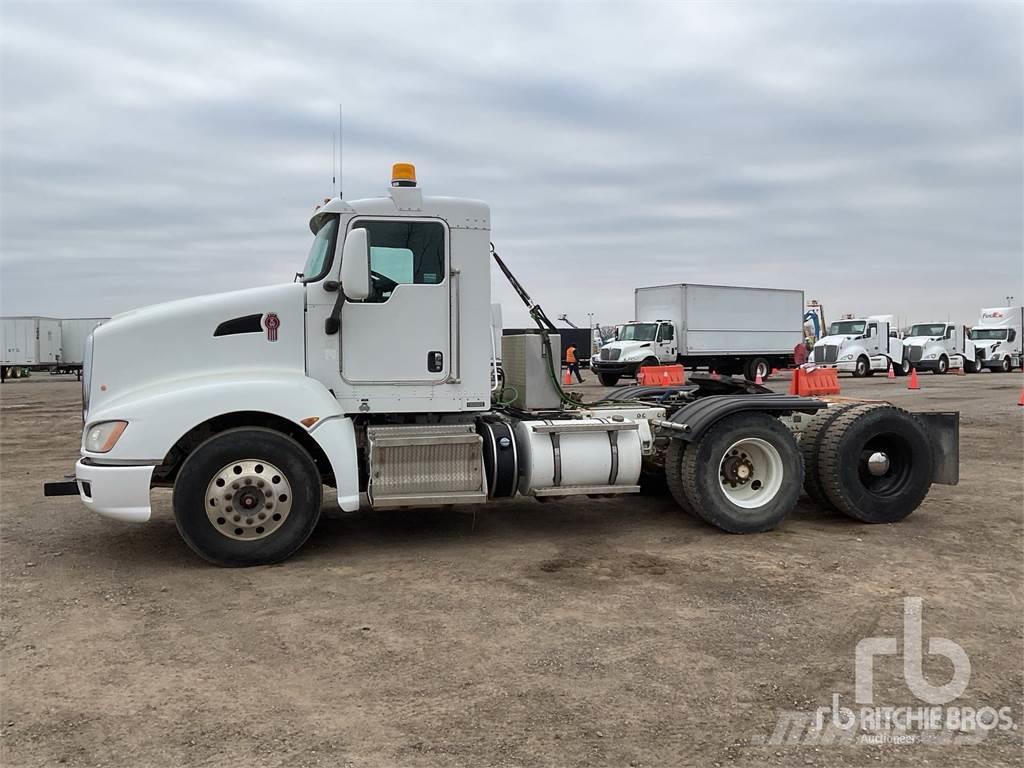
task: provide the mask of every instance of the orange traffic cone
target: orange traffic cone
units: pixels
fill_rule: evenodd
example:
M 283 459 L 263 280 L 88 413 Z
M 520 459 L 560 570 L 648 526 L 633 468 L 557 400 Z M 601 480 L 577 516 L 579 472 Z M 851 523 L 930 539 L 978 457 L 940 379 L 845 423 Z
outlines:
M 711 369 L 710 373 L 710 377 L 714 380 L 718 380 L 720 377 L 718 373 L 713 369 Z
M 919 390 L 920 388 L 917 376 L 916 367 L 912 368 L 908 383 L 908 390 Z
M 754 383 L 758 385 L 763 385 L 763 380 L 762 376 L 759 371 L 756 374 L 755 381 Z
M 891 361 L 888 369 L 887 378 L 890 379 L 894 379 L 896 378 L 894 368 L 892 363 L 891 364 Z
M 1024 389 L 1022 389 L 1021 395 L 1019 400 L 1018 402 L 1018 406 L 1024 406 Z
M 566 367 L 564 375 L 564 385 L 571 385 L 571 376 L 570 371 Z
M 778 368 L 772 368 L 771 373 L 772 375 L 776 375 L 778 372 Z

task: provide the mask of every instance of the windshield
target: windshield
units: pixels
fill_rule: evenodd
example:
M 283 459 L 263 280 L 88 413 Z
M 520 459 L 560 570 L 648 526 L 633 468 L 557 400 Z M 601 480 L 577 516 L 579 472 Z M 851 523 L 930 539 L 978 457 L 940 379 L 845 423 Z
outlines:
M 657 324 L 653 323 L 641 323 L 639 324 L 631 324 L 624 326 L 619 336 L 619 341 L 654 341 L 657 329 Z
M 866 325 L 866 321 L 845 321 L 835 322 L 830 325 L 829 331 L 829 335 L 860 335 L 864 333 Z
M 1003 329 L 991 328 L 987 329 L 981 328 L 973 328 L 971 335 L 972 340 L 1005 340 L 1007 336 L 1007 329 Z
M 339 220 L 339 216 L 335 215 L 326 219 L 315 236 L 302 272 L 304 283 L 321 279 L 330 266 L 332 253 L 336 242 Z
M 909 331 L 908 336 L 913 337 L 941 337 L 945 332 L 946 328 L 945 324 L 918 324 L 912 326 Z

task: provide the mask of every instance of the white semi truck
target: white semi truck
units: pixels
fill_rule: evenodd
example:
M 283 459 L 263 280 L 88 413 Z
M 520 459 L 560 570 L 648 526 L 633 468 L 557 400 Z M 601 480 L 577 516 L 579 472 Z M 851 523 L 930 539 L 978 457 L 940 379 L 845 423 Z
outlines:
M 621 377 L 636 377 L 639 368 L 680 363 L 688 368 L 705 368 L 727 374 L 741 374 L 750 380 L 767 379 L 772 369 L 792 366 L 794 349 L 803 339 L 804 296 L 803 291 L 690 284 L 635 288 L 635 320 L 618 328 L 616 339 L 603 345 L 590 364 L 604 386 L 614 386 Z
M 150 520 L 153 488 L 173 488 L 173 514 L 182 537 L 197 554 L 218 565 L 241 566 L 279 562 L 299 549 L 317 525 L 325 485 L 345 511 L 484 503 L 519 496 L 548 500 L 571 496 L 635 494 L 648 474 L 662 474 L 679 506 L 732 533 L 763 531 L 777 525 L 796 504 L 803 483 L 813 498 L 868 523 L 901 520 L 919 505 L 933 482 L 956 483 L 958 469 L 957 414 L 912 414 L 884 404 L 830 404 L 817 399 L 774 394 L 745 381 L 725 379 L 672 388 L 630 387 L 587 405 L 558 386 L 557 336 L 542 309 L 532 302 L 490 245 L 490 211 L 482 201 L 422 196 L 411 165 L 398 164 L 387 197 L 350 201 L 331 199 L 311 215 L 313 242 L 299 281 L 156 305 L 120 315 L 95 329 L 86 347 L 81 455 L 70 479 L 45 485 L 47 496 L 74 495 L 96 513 L 132 523 Z M 543 332 L 502 338 L 506 388 L 492 400 L 492 331 L 489 268 L 492 256 L 527 305 Z
M 985 368 L 1000 372 L 1009 372 L 1015 368 L 1024 366 L 1024 353 L 1022 349 L 1024 329 L 1024 307 L 1020 306 L 981 309 L 980 321 L 971 330 L 970 338 L 975 348 L 975 369 L 979 371 Z
M 877 372 L 887 372 L 891 364 L 898 376 L 910 373 L 911 364 L 895 326 L 895 318 L 891 315 L 876 315 L 863 318 L 851 318 L 835 321 L 829 326 L 828 333 L 814 344 L 810 361 L 821 367 L 832 368 L 851 373 L 856 377 L 870 376 Z
M 933 322 L 912 324 L 902 342 L 910 365 L 920 371 L 931 371 L 937 374 L 946 374 L 950 369 L 974 372 L 976 355 L 974 345 L 968 335 L 965 327 L 947 322 Z

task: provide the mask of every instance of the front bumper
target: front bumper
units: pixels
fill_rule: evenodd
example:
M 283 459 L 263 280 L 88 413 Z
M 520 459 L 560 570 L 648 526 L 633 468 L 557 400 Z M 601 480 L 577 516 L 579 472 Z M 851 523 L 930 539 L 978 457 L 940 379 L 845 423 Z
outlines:
M 827 363 L 814 363 L 815 367 L 826 369 L 835 369 L 841 372 L 853 373 L 856 369 L 856 360 L 852 361 Z
M 640 362 L 603 361 L 595 358 L 591 358 L 590 365 L 590 369 L 596 373 L 602 373 L 611 375 L 626 376 L 635 376 L 640 366 Z
M 121 466 L 99 465 L 80 459 L 75 466 L 74 483 L 82 503 L 90 510 L 100 515 L 127 522 L 147 522 L 151 517 L 150 484 L 155 467 L 151 465 L 133 466 Z M 65 483 L 51 483 L 45 487 L 45 495 L 72 495 L 75 490 Z

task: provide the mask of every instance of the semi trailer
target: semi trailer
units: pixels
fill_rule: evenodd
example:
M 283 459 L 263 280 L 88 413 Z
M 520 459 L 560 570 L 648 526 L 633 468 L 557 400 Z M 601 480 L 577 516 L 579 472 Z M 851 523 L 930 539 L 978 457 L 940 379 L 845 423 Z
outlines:
M 23 372 L 37 370 L 46 370 L 61 363 L 61 325 L 59 319 L 35 316 L 0 317 L 0 379 L 19 377 Z
M 1024 366 L 1024 352 L 1022 352 L 1024 341 L 1024 306 L 982 308 L 979 323 L 971 329 L 970 339 L 975 349 L 975 367 L 979 372 L 985 368 L 998 372 L 1009 372 L 1015 368 Z
M 832 368 L 851 373 L 855 377 L 866 377 L 878 372 L 887 372 L 891 366 L 897 375 L 910 374 L 911 364 L 898 333 L 893 315 L 876 315 L 862 318 L 847 318 L 830 323 L 827 335 L 819 339 L 813 346 L 810 361 L 819 367 Z
M 936 374 L 946 374 L 950 369 L 971 372 L 976 370 L 976 354 L 974 346 L 965 327 L 947 322 L 933 322 L 912 324 L 902 342 L 910 365 L 920 371 L 931 371 Z
M 741 379 L 699 377 L 684 387 L 625 387 L 588 403 L 559 387 L 557 331 L 490 244 L 491 213 L 482 201 L 423 196 L 411 164 L 395 165 L 388 196 L 359 200 L 329 199 L 311 215 L 312 245 L 298 281 L 166 303 L 125 313 L 94 329 L 85 346 L 82 447 L 72 477 L 45 485 L 46 496 L 76 495 L 89 510 L 121 521 L 147 522 L 154 489 L 171 488 L 174 520 L 182 537 L 199 556 L 222 567 L 277 563 L 298 551 L 317 525 L 325 485 L 343 511 L 483 504 L 520 496 L 538 500 L 635 494 L 659 480 L 681 508 L 730 533 L 751 533 L 774 528 L 794 508 L 803 487 L 816 501 L 868 523 L 897 521 L 919 506 L 933 482 L 956 483 L 958 470 L 957 413 L 912 414 L 889 405 L 781 395 Z M 541 332 L 501 338 L 506 384 L 492 394 L 493 347 L 490 262 L 509 278 Z
M 804 295 L 803 291 L 692 284 L 676 284 L 635 289 L 635 320 L 622 326 L 614 340 L 603 345 L 591 365 L 604 386 L 615 386 L 621 377 L 636 377 L 639 368 L 668 364 L 681 364 L 689 368 L 705 368 L 728 374 L 741 374 L 750 380 L 767 379 L 773 369 L 792 366 L 794 347 L 803 340 Z

